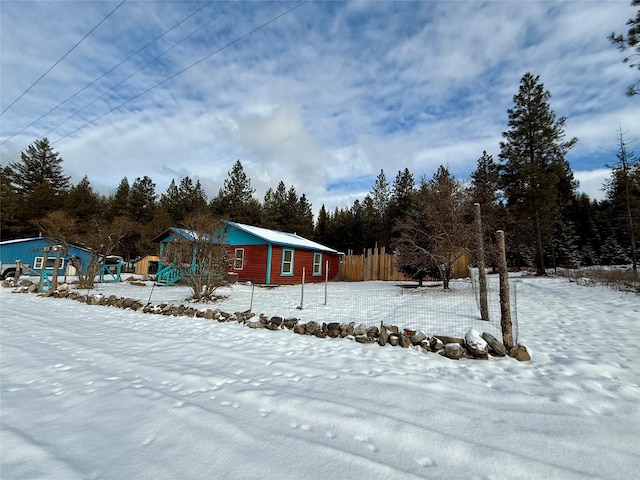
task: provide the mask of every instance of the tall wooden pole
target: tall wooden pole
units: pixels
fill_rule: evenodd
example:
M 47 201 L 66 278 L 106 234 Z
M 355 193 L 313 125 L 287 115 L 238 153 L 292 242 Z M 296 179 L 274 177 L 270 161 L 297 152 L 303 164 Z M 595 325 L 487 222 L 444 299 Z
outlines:
M 511 349 L 514 345 L 513 338 L 512 324 L 510 312 L 510 303 L 508 277 L 505 242 L 505 236 L 504 231 L 500 230 L 497 233 L 497 238 L 499 254 L 500 301 L 501 313 L 501 324 L 503 339 L 503 343 L 507 350 Z
M 58 246 L 52 248 L 55 250 L 55 258 L 53 268 L 51 286 L 51 290 L 54 291 L 57 289 L 58 283 L 58 276 L 60 265 L 61 255 L 62 251 L 62 247 Z
M 481 214 L 481 207 L 479 203 L 474 203 L 475 228 L 476 232 L 477 257 L 479 276 L 480 300 L 480 304 L 481 320 L 490 321 L 488 308 L 487 287 L 487 282 L 483 238 L 483 234 Z
M 42 261 L 40 277 L 39 288 L 41 293 L 44 289 L 44 282 L 46 275 L 46 266 L 48 261 L 48 257 L 50 249 L 50 247 L 44 247 L 43 250 L 43 261 Z

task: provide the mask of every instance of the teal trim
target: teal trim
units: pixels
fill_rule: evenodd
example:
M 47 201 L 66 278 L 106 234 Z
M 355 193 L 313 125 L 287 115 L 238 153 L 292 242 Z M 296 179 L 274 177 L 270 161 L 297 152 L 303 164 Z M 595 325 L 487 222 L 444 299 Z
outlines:
M 101 267 L 99 274 L 100 282 L 103 283 L 116 283 L 120 282 L 121 275 L 121 271 L 122 263 L 118 262 L 120 263 L 114 264 L 106 264 Z M 109 279 L 105 279 L 106 276 Z
M 269 284 L 271 280 L 271 275 L 272 255 L 272 245 L 268 244 L 267 264 L 266 269 L 266 276 L 265 283 Z
M 312 276 L 321 276 L 322 274 L 322 264 L 323 256 L 321 252 L 314 252 L 313 257 Z M 317 273 L 316 270 L 316 265 L 319 265 L 319 270 Z M 317 257 L 319 257 L 319 261 L 317 263 L 316 260 Z
M 282 255 L 281 272 L 281 276 L 293 276 L 294 272 L 294 256 L 295 250 L 291 248 L 282 248 Z M 286 251 L 287 252 L 291 252 L 291 255 L 290 262 L 285 262 Z M 285 271 L 285 265 L 286 263 L 290 263 L 290 271 Z

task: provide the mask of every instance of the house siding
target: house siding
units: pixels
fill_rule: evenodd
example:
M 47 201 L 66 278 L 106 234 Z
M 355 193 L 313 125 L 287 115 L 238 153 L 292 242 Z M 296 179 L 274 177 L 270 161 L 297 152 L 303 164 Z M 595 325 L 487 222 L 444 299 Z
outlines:
M 256 283 L 268 283 L 266 276 L 266 272 L 268 253 L 268 245 L 231 245 L 228 250 L 232 256 L 237 248 L 244 248 L 244 254 L 243 269 L 232 269 L 232 272 L 238 274 L 238 281 L 245 282 L 249 281 Z
M 24 265 L 27 265 L 37 273 L 41 274 L 41 269 L 35 269 L 34 265 L 36 257 L 44 257 L 44 248 L 56 245 L 57 243 L 45 237 L 38 237 L 29 239 L 10 241 L 0 243 L 0 263 L 5 264 L 15 263 L 16 260 L 20 260 Z M 69 245 L 69 252 L 82 260 L 83 271 L 85 271 L 92 255 L 85 250 Z M 69 264 L 69 257 L 63 254 L 61 257 L 64 261 L 63 268 L 59 269 L 58 275 L 64 275 L 65 271 Z M 49 259 L 54 258 L 55 252 L 49 252 Z
M 338 255 L 326 252 L 322 252 L 322 275 L 313 275 L 313 263 L 315 251 L 284 246 L 273 246 L 272 254 L 271 273 L 271 284 L 296 284 L 302 282 L 303 268 L 305 272 L 305 282 L 320 282 L 325 280 L 325 274 L 326 262 L 329 261 L 329 280 L 337 280 L 339 273 L 339 260 Z M 283 250 L 294 249 L 294 255 L 293 275 L 281 275 Z
M 263 284 L 294 284 L 302 282 L 303 267 L 305 271 L 305 282 L 317 282 L 324 281 L 325 277 L 326 262 L 329 261 L 329 280 L 337 280 L 339 276 L 339 255 L 336 251 L 294 235 L 246 226 L 237 227 L 230 223 L 226 231 L 227 252 L 230 258 L 234 260 L 236 249 L 244 249 L 243 268 L 237 269 L 231 263 L 230 271 L 237 274 L 240 282 L 251 282 Z M 163 252 L 167 243 L 181 233 L 171 228 L 155 237 L 152 241 L 160 243 L 161 263 Z M 282 249 L 294 251 L 293 274 L 282 274 Z M 322 253 L 322 272 L 318 275 L 313 275 L 314 253 Z M 275 241 L 269 236 L 272 232 L 277 240 L 285 241 Z M 250 229 L 259 229 L 258 234 Z M 300 242 L 307 244 L 301 246 Z

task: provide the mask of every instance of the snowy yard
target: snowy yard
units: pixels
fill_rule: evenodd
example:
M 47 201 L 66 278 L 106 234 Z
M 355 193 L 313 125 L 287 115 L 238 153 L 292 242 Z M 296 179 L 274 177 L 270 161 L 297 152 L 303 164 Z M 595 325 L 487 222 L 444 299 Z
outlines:
M 640 467 L 640 296 L 596 287 L 581 287 L 562 278 L 524 278 L 518 284 L 519 338 L 532 352 L 533 361 L 521 364 L 510 358 L 456 361 L 410 349 L 359 344 L 345 339 L 319 339 L 282 331 L 252 330 L 242 325 L 195 318 L 167 317 L 0 290 L 1 387 L 0 476 L 3 480 L 28 479 L 70 480 L 77 479 L 406 479 L 419 478 L 536 479 L 635 478 Z M 340 313 L 333 307 L 297 310 L 298 294 L 292 289 L 287 300 L 277 295 L 253 297 L 253 310 L 258 313 L 294 315 L 324 322 Z M 188 289 L 135 287 L 123 283 L 97 286 L 102 293 L 168 302 L 183 302 Z M 250 289 L 243 285 L 231 289 L 223 310 L 247 310 Z M 375 305 L 347 312 L 354 321 L 370 322 Z M 376 282 L 368 286 L 390 290 L 388 295 L 369 297 L 388 305 L 398 286 Z M 366 284 L 341 284 L 358 298 Z M 471 326 L 461 322 L 458 336 Z

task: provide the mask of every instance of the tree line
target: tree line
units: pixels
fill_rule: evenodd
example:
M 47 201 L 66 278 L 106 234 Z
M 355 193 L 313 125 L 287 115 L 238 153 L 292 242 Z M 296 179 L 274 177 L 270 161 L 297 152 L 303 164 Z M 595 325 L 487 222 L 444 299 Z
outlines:
M 640 162 L 630 149 L 622 129 L 617 132 L 618 152 L 610 158 L 611 175 L 604 185 L 605 199 L 599 202 L 577 192 L 578 184 L 565 157 L 578 140 L 565 138 L 565 117 L 557 117 L 549 105 L 551 96 L 538 77 L 528 73 L 523 76 L 512 107 L 507 112 L 508 128 L 503 134 L 497 159 L 483 151 L 469 180 L 456 179 L 443 164 L 430 178 L 422 174 L 418 179 L 406 168 L 399 170 L 391 182 L 381 169 L 367 195 L 351 205 L 329 211 L 322 205 L 315 221 L 308 197 L 280 181 L 275 189 L 270 188 L 259 202 L 239 159 L 234 163 L 217 195 L 209 200 L 199 181 L 186 177 L 172 184 L 159 195 L 151 177 L 123 178 L 114 193 L 105 197 L 97 193 L 86 176 L 74 186 L 62 168 L 63 159 L 43 137 L 22 152 L 20 160 L 10 163 L 0 171 L 2 214 L 0 233 L 2 240 L 55 233 L 71 235 L 77 244 L 91 244 L 95 249 L 117 237 L 113 250 L 129 260 L 158 250 L 151 238 L 170 226 L 183 226 L 192 215 L 205 215 L 297 234 L 345 252 L 350 249 L 357 253 L 376 245 L 396 250 L 404 272 L 418 279 L 431 275 L 447 278 L 447 271 L 459 255 L 474 252 L 473 203 L 481 204 L 489 265 L 493 262 L 493 233 L 500 228 L 507 233 L 509 262 L 516 267 L 534 267 L 541 275 L 548 267 L 632 263 L 637 266 L 636 240 L 640 223 Z

